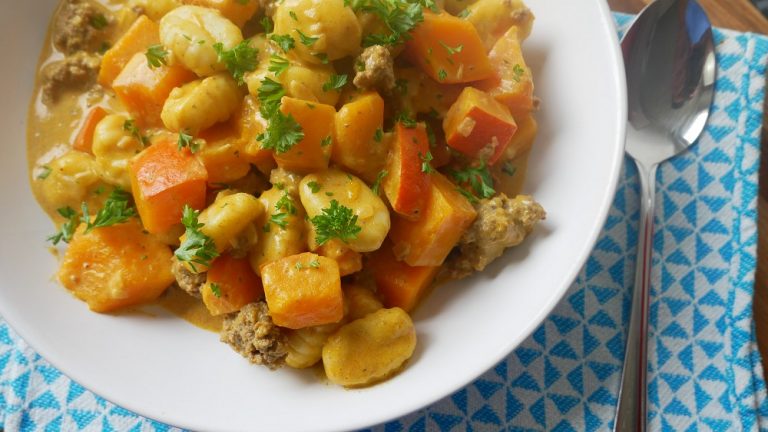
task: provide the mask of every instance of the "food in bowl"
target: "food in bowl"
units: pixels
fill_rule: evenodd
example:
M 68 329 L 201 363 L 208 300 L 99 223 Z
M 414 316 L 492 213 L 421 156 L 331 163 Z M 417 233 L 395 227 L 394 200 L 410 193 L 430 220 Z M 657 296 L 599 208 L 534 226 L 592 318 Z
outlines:
M 96 312 L 108 313 L 156 302 L 203 327 L 219 331 L 222 340 L 254 364 L 307 368 L 321 363 L 330 381 L 350 388 L 373 384 L 394 375 L 410 358 L 418 341 L 410 314 L 437 281 L 462 278 L 482 270 L 508 248 L 520 244 L 546 214 L 539 204 L 521 192 L 529 153 L 537 132 L 533 80 L 520 46 L 532 29 L 533 15 L 520 1 L 284 0 L 279 2 L 247 0 L 124 1 L 64 0 L 54 17 L 30 113 L 28 149 L 32 190 L 60 229 L 48 239 L 55 246 L 64 246 L 58 281 Z

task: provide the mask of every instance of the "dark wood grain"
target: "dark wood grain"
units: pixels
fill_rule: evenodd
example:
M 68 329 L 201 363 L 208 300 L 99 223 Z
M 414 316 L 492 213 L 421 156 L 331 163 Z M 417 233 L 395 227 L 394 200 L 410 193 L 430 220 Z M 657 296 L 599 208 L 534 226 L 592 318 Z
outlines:
M 763 368 L 768 371 L 768 152 L 768 110 L 765 110 L 763 121 L 762 150 L 762 160 L 760 174 L 760 196 L 758 204 L 758 228 L 759 236 L 754 308 L 754 317 L 758 340 L 758 344 L 763 358 Z M 768 20 L 747 0 L 698 0 L 706 11 L 715 26 L 746 32 L 768 34 Z M 610 7 L 616 11 L 632 13 L 638 12 L 652 0 L 608 0 Z

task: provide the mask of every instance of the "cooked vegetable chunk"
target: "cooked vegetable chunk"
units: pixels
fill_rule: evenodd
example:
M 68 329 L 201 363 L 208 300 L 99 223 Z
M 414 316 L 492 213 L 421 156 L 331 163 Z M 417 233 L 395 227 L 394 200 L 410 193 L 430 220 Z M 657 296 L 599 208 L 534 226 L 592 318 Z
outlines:
M 364 317 L 369 314 L 377 311 L 383 308 L 382 302 L 378 299 L 376 295 L 372 290 L 356 285 L 348 285 L 343 288 L 344 292 L 345 300 L 348 306 L 347 319 L 354 320 Z
M 413 267 L 396 259 L 390 247 L 385 246 L 371 255 L 367 262 L 376 283 L 376 288 L 386 308 L 397 307 L 409 312 L 415 308 L 431 286 L 440 267 L 434 266 Z
M 171 253 L 167 246 L 144 232 L 140 223 L 135 218 L 126 223 L 92 230 L 86 233 L 84 224 L 79 227 L 64 256 L 57 276 L 62 284 L 76 296 L 87 303 L 91 310 L 98 312 L 109 312 L 155 300 L 175 280 L 171 270 Z
M 332 259 L 336 261 L 339 267 L 341 277 L 359 272 L 363 268 L 362 259 L 362 254 L 351 249 L 340 240 L 336 239 L 332 239 L 315 250 L 315 253 Z
M 110 87 L 115 79 L 134 56 L 138 53 L 144 53 L 149 46 L 160 43 L 159 28 L 157 24 L 145 16 L 141 16 L 117 42 L 105 52 L 102 60 L 98 78 L 99 84 L 106 87 Z
M 96 106 L 90 110 L 83 122 L 80 130 L 77 135 L 73 144 L 73 149 L 78 151 L 92 154 L 92 150 L 94 131 L 98 123 L 108 114 L 106 110 L 100 106 Z
M 462 93 L 446 115 L 443 124 L 446 140 L 449 146 L 463 153 L 468 156 L 477 158 L 493 165 L 501 158 L 515 133 L 517 129 L 517 124 L 507 108 L 486 93 L 471 87 L 466 87 Z
M 377 92 L 367 92 L 351 102 L 344 104 L 339 110 L 335 117 L 335 134 L 336 140 L 332 148 L 331 160 L 345 169 L 359 176 L 368 182 L 372 182 L 376 179 L 377 173 L 383 169 L 387 153 L 387 147 L 383 141 L 384 101 Z
M 404 261 L 411 266 L 440 266 L 466 230 L 476 218 L 477 214 L 467 199 L 456 190 L 456 186 L 439 173 L 433 173 L 430 197 L 421 218 L 417 221 L 411 221 L 398 216 L 394 218 L 390 237 L 393 243 L 393 250 L 397 259 Z
M 494 72 L 492 77 L 477 83 L 477 87 L 487 92 L 508 107 L 514 117 L 526 115 L 535 109 L 535 104 L 533 95 L 534 87 L 531 71 L 526 65 L 521 48 L 520 31 L 517 27 L 511 27 L 495 45 L 489 55 Z
M 411 220 L 419 220 L 429 197 L 431 179 L 429 173 L 432 169 L 429 163 L 431 156 L 428 137 L 424 125 L 420 124 L 409 127 L 398 121 L 395 127 L 395 139 L 387 163 L 387 174 L 384 178 L 383 184 L 385 193 L 393 210 L 402 217 Z
M 207 280 L 201 291 L 203 301 L 210 313 L 215 316 L 239 311 L 243 307 L 260 299 L 263 295 L 263 288 L 260 279 L 253 272 L 247 259 L 239 259 L 226 254 L 217 258 L 207 273 Z
M 382 309 L 345 325 L 330 337 L 323 349 L 323 362 L 326 374 L 330 381 L 343 386 L 354 387 L 369 385 L 387 378 L 398 371 L 401 367 L 413 354 L 416 343 L 416 333 L 410 316 L 400 308 Z
M 126 125 L 131 125 L 130 120 L 120 115 L 108 115 L 98 123 L 94 131 L 92 150 L 99 168 L 100 177 L 106 182 L 127 189 L 131 189 L 130 177 L 128 171 L 129 160 L 145 148 L 141 137 L 134 136 Z
M 339 322 L 343 317 L 344 305 L 338 266 L 334 260 L 311 253 L 305 253 L 281 259 L 266 265 L 262 269 L 262 277 L 266 299 L 273 321 L 279 326 L 296 329 Z
M 184 4 L 200 6 L 217 10 L 226 18 L 233 22 L 237 26 L 242 28 L 247 21 L 256 14 L 259 8 L 259 1 L 255 0 L 181 0 Z
M 436 14 L 429 12 L 424 12 L 424 21 L 411 32 L 412 39 L 407 42 L 406 49 L 410 59 L 422 69 L 425 73 L 433 79 L 444 83 L 465 83 L 488 78 L 493 72 L 482 41 L 475 28 L 471 23 L 446 13 Z
M 526 39 L 531 32 L 534 20 L 534 15 L 526 5 L 520 0 L 477 0 L 466 9 L 466 20 L 474 25 L 488 50 L 492 47 L 499 38 L 513 26 L 519 28 L 521 41 Z
M 145 228 L 151 233 L 163 233 L 173 226 L 180 223 L 184 206 L 188 205 L 195 209 L 202 209 L 205 205 L 207 174 L 204 166 L 186 149 L 178 150 L 176 142 L 166 138 L 162 139 L 146 149 L 130 162 L 131 183 L 136 205 Z
M 300 126 L 304 137 L 284 153 L 277 148 L 274 157 L 279 167 L 286 170 L 304 173 L 321 170 L 327 168 L 333 143 L 335 110 L 333 106 L 318 103 L 314 103 L 285 96 L 282 100 L 281 110 L 283 114 L 292 116 Z

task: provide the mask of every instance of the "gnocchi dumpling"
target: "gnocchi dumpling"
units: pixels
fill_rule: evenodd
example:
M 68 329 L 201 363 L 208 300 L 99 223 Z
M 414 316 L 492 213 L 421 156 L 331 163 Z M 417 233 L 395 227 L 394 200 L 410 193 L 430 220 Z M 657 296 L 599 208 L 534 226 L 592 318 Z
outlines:
M 194 135 L 220 122 L 226 121 L 240 106 L 242 94 L 235 80 L 228 74 L 223 73 L 200 80 L 194 81 L 174 89 L 170 94 L 163 107 L 161 118 L 166 128 L 175 132 L 182 131 Z
M 360 50 L 362 31 L 356 15 L 350 7 L 345 6 L 345 0 L 285 0 L 278 5 L 274 18 L 274 30 L 276 34 L 288 35 L 298 40 L 301 34 L 309 38 L 316 38 L 313 43 L 306 45 L 302 43 L 297 43 L 293 51 L 307 63 L 320 64 L 357 54 Z
M 170 50 L 174 59 L 201 77 L 210 76 L 225 70 L 225 65 L 219 61 L 214 45 L 220 42 L 225 50 L 230 50 L 244 40 L 240 28 L 224 17 L 217 10 L 196 6 L 181 6 L 167 13 L 160 21 L 160 38 L 163 45 Z
M 331 335 L 323 348 L 322 357 L 326 374 L 330 381 L 343 386 L 354 387 L 368 385 L 385 379 L 398 371 L 401 367 L 413 354 L 417 340 L 414 325 L 409 315 L 400 308 L 379 310 L 347 324 Z
M 334 333 L 341 326 L 340 322 L 318 326 L 308 327 L 296 330 L 286 330 L 286 346 L 288 354 L 285 360 L 287 365 L 293 368 L 301 369 L 311 367 L 321 360 L 323 347 L 330 335 Z
M 246 193 L 230 193 L 226 191 L 218 194 L 214 203 L 200 213 L 198 221 L 205 225 L 199 230 L 213 240 L 219 253 L 226 251 L 238 245 L 240 235 L 246 231 L 264 212 L 264 207 L 258 199 Z
M 94 130 L 92 150 L 99 168 L 99 172 L 103 180 L 107 183 L 118 186 L 126 190 L 130 190 L 131 186 L 128 170 L 128 162 L 145 147 L 125 126 L 128 120 L 125 116 L 112 114 L 107 116 L 98 123 Z
M 361 230 L 354 239 L 349 240 L 347 244 L 349 248 L 357 252 L 371 252 L 379 248 L 389 232 L 391 223 L 388 209 L 382 200 L 359 178 L 338 170 L 331 169 L 320 173 L 308 175 L 302 179 L 299 189 L 302 203 L 310 219 L 322 214 L 324 209 L 329 209 L 333 200 L 337 201 L 341 205 L 351 209 L 354 215 L 358 217 L 357 223 Z M 314 226 L 310 222 L 310 246 L 313 250 L 316 246 Z
M 282 189 L 275 187 L 264 192 L 259 198 L 265 209 L 264 216 L 257 221 L 263 232 L 260 240 L 251 251 L 249 259 L 254 272 L 261 276 L 261 268 L 265 265 L 285 257 L 301 253 L 307 251 L 306 231 L 304 220 L 305 213 L 303 207 L 295 195 L 289 192 L 289 187 L 284 185 Z
M 96 161 L 90 154 L 71 150 L 49 164 L 50 171 L 48 175 L 42 182 L 41 192 L 43 200 L 54 209 L 66 207 L 79 208 L 80 204 L 86 200 L 88 190 L 100 180 L 98 167 Z
M 268 77 L 282 84 L 287 96 L 312 102 L 316 102 L 335 106 L 339 99 L 339 91 L 324 91 L 323 87 L 335 73 L 333 66 L 320 64 L 312 65 L 291 61 L 290 65 L 277 77 L 268 71 L 269 62 L 268 57 L 262 63 L 257 70 L 246 75 L 245 80 L 251 95 L 257 97 L 263 78 Z

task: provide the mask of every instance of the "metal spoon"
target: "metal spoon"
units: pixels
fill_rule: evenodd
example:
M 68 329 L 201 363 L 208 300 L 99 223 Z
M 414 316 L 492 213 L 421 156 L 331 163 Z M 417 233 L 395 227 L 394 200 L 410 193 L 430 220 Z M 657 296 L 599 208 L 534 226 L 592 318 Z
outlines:
M 658 164 L 685 150 L 697 140 L 706 124 L 713 99 L 716 74 L 716 62 L 711 25 L 704 11 L 695 0 L 658 0 L 645 7 L 621 41 L 627 76 L 630 127 L 627 136 L 627 152 L 635 161 L 638 169 L 642 195 L 636 273 L 630 321 L 614 431 L 645 431 L 647 419 L 647 338 L 656 172 Z

